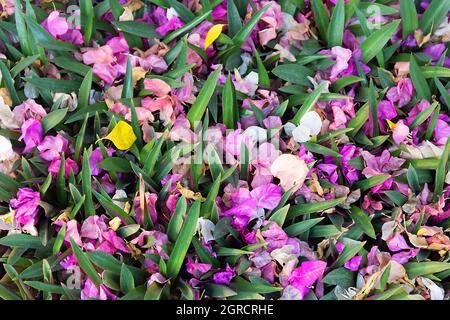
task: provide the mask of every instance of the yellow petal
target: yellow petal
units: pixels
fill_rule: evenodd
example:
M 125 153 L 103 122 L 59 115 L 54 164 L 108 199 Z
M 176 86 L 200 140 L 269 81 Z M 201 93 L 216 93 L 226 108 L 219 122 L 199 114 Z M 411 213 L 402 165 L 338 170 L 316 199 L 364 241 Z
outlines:
M 418 230 L 417 235 L 419 235 L 419 236 L 425 233 L 427 230 L 426 228 L 422 228 Z
M 386 119 L 386 120 L 388 124 L 390 129 L 392 130 L 396 128 L 398 124 L 397 124 L 393 122 L 388 119 Z
M 120 150 L 126 150 L 130 148 L 136 140 L 137 138 L 134 133 L 133 129 L 127 122 L 123 121 L 119 121 L 114 128 L 105 138 L 113 142 L 116 147 Z
M 222 32 L 222 31 L 224 24 L 217 24 L 210 28 L 206 36 L 205 42 L 204 45 L 204 49 L 206 49 L 219 37 Z
M 132 70 L 132 81 L 134 87 L 138 81 L 144 78 L 147 72 L 141 67 L 134 67 Z

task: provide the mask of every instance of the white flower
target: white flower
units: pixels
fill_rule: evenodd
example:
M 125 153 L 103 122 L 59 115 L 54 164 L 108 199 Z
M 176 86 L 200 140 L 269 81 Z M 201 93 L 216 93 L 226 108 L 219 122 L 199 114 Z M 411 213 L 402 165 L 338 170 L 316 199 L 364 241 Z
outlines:
M 302 118 L 299 125 L 291 132 L 293 137 L 296 142 L 301 143 L 309 141 L 311 137 L 320 133 L 322 125 L 322 121 L 318 113 L 314 111 L 308 111 Z M 287 130 L 285 126 L 285 131 L 290 130 L 291 128 L 287 129 Z
M 448 17 L 446 17 L 436 30 L 435 29 L 434 35 L 439 36 L 443 36 L 450 33 L 450 25 Z
M 257 143 L 260 144 L 266 141 L 267 139 L 267 130 L 262 128 L 258 126 L 251 126 L 244 130 L 244 132 L 242 134 L 245 136 L 250 136 L 252 139 L 253 143 Z
M 215 227 L 215 224 L 211 221 L 207 219 L 201 217 L 198 219 L 198 223 L 197 228 L 199 232 L 204 240 L 206 242 L 214 240 L 213 231 Z
M 13 129 L 11 130 L 18 129 L 21 127 L 23 121 L 12 112 L 9 106 L 4 103 L 4 99 L 0 95 L 0 128 Z
M 12 148 L 12 145 L 9 139 L 1 135 L 0 136 L 0 161 L 8 161 L 13 159 L 15 155 L 15 154 Z
M 427 278 L 423 277 L 421 279 L 424 286 L 426 286 L 429 291 L 431 300 L 443 300 L 445 295 L 445 293 L 444 289 L 439 286 L 431 280 Z
M 178 15 L 175 9 L 171 7 L 168 10 L 167 8 L 166 14 L 166 18 L 169 20 L 173 18 L 174 16 L 178 16 Z
M 237 69 L 235 69 L 235 75 L 236 81 L 235 86 L 236 90 L 248 95 L 249 96 L 254 96 L 257 89 L 258 89 L 259 77 L 258 73 L 257 73 L 253 71 L 251 72 L 243 78 L 242 79 Z
M 240 74 L 244 74 L 246 73 L 248 69 L 248 65 L 252 62 L 252 57 L 251 55 L 247 53 L 242 53 L 244 54 L 241 54 L 242 63 L 238 68 L 238 70 Z
M 11 210 L 10 212 L 6 214 L 0 215 L 0 230 L 4 230 L 8 231 L 8 234 L 21 233 L 27 233 L 33 236 L 37 236 L 38 234 L 36 227 L 34 225 L 34 221 L 30 221 L 28 224 L 21 227 L 15 223 L 14 214 L 14 210 Z
M 282 266 L 284 266 L 287 262 L 291 260 L 296 259 L 297 256 L 295 254 L 291 253 L 293 251 L 294 247 L 291 245 L 286 245 L 282 247 L 274 250 L 270 253 L 271 257 L 275 260 Z
M 119 199 L 122 200 L 127 198 L 127 195 L 125 191 L 120 189 L 118 191 L 117 189 L 112 199 L 113 200 L 112 202 L 123 210 L 124 210 L 126 203 L 127 202 L 122 201 L 118 201 Z
M 418 146 L 419 149 L 422 154 L 423 158 L 441 157 L 439 156 L 441 156 L 443 152 L 443 148 L 440 148 L 429 141 L 427 140 L 425 140 L 422 144 Z

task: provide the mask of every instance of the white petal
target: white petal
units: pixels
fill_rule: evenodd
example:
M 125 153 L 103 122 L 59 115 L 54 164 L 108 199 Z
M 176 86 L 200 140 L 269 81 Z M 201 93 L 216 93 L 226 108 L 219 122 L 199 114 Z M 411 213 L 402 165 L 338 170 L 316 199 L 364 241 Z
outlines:
M 125 206 L 125 202 L 121 201 L 116 201 L 119 200 L 126 199 L 127 197 L 127 195 L 125 191 L 120 189 L 118 191 L 117 189 L 112 199 L 113 200 L 112 202 L 116 205 L 122 209 L 124 209 Z
M 429 289 L 431 300 L 443 300 L 445 295 L 445 291 L 435 283 L 431 280 L 427 278 L 423 277 L 422 276 L 422 281 L 425 286 Z
M 244 130 L 243 135 L 246 136 L 251 136 L 254 142 L 258 142 L 259 143 L 263 142 L 267 140 L 267 130 L 257 126 L 251 126 Z
M 215 227 L 215 224 L 211 221 L 207 219 L 200 217 L 198 221 L 198 229 L 204 240 L 206 242 L 214 240 L 213 231 Z
M 296 128 L 296 125 L 290 122 L 289 122 L 284 125 L 284 129 L 285 133 L 289 136 L 292 136 L 292 133 L 295 128 Z
M 295 141 L 299 143 L 301 143 L 309 141 L 311 138 L 311 131 L 309 127 L 302 125 L 300 125 L 292 131 L 292 135 Z
M 178 15 L 175 9 L 171 7 L 168 10 L 167 8 L 166 14 L 166 18 L 169 20 L 173 18 L 174 16 L 178 16 Z
M 248 82 L 254 85 L 258 85 L 259 81 L 259 74 L 253 71 L 246 76 L 245 77 L 244 79 Z
M 12 148 L 12 145 L 9 139 L 1 135 L 0 136 L 0 161 L 6 161 L 11 160 L 14 156 L 14 152 Z
M 308 111 L 302 118 L 300 122 L 300 125 L 306 126 L 310 129 L 311 135 L 315 135 L 319 134 L 322 126 L 322 121 L 318 113 L 314 111 Z

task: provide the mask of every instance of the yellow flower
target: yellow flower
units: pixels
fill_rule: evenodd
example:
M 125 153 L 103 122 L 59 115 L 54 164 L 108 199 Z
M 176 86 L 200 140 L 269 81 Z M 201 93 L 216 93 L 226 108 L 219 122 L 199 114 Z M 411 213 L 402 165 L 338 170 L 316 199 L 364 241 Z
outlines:
M 209 29 L 208 33 L 207 33 L 204 45 L 204 49 L 206 49 L 219 37 L 222 32 L 222 31 L 224 24 L 217 24 L 215 25 Z
M 419 236 L 425 233 L 427 230 L 426 228 L 422 228 L 418 230 L 417 235 Z
M 393 130 L 399 125 L 393 122 L 388 119 L 386 119 L 387 122 L 390 129 Z
M 104 139 L 107 139 L 113 142 L 117 149 L 122 150 L 127 150 L 133 145 L 137 138 L 134 132 L 132 127 L 127 122 L 123 121 L 119 121 L 114 128 Z

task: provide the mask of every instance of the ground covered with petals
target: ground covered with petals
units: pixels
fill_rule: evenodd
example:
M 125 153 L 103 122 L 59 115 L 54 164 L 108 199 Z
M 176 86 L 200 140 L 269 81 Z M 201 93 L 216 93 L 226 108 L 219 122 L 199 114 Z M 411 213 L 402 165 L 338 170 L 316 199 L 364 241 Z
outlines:
M 0 0 L 0 299 L 102 299 L 152 299 L 413 300 L 448 300 L 450 296 L 450 173 L 447 165 L 450 154 L 450 0 L 101 0 Z

